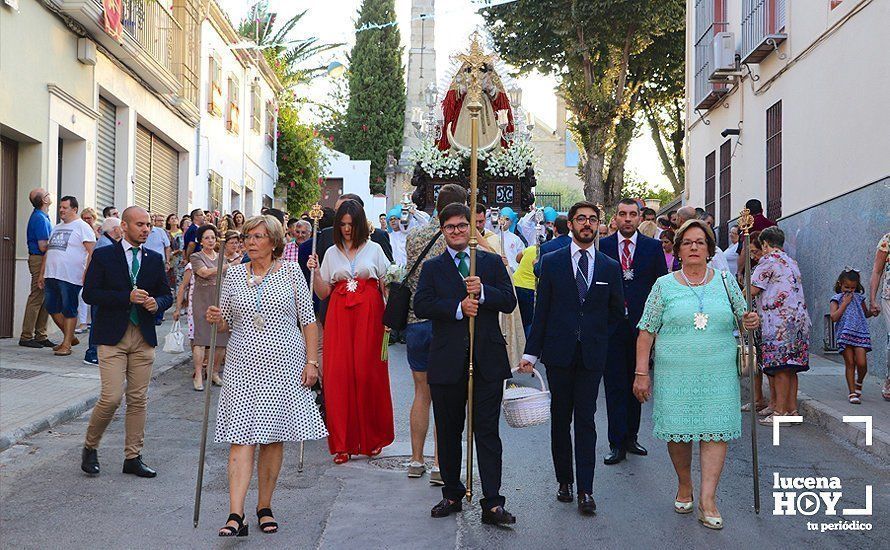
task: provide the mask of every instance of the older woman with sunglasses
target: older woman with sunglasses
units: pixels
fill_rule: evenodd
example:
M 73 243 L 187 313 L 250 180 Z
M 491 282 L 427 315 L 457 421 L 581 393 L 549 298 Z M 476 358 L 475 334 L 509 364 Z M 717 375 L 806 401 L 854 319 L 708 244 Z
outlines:
M 701 473 L 698 519 L 708 529 L 722 529 L 724 524 L 716 503 L 716 493 L 727 452 L 728 441 L 741 436 L 740 392 L 736 364 L 735 318 L 741 317 L 744 328 L 754 329 L 760 324 L 756 313 L 746 312 L 746 302 L 732 277 L 707 266 L 717 247 L 713 233 L 702 220 L 688 220 L 676 232 L 673 251 L 680 261 L 681 269 L 658 278 L 650 293 L 640 322 L 633 393 L 642 403 L 654 395 L 654 437 L 665 440 L 677 476 L 678 486 L 673 506 L 676 513 L 693 513 L 693 485 L 691 470 L 693 441 L 700 447 Z M 650 354 L 654 343 L 654 392 L 650 383 Z

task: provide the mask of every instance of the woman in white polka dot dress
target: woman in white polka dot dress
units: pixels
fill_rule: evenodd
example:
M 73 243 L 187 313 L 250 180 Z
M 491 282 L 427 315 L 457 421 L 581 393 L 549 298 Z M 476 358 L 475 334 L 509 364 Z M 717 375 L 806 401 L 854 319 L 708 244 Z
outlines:
M 271 509 L 271 501 L 283 457 L 283 442 L 323 439 L 328 435 L 311 388 L 318 379 L 317 334 L 312 299 L 299 266 L 278 260 L 283 250 L 284 233 L 280 222 L 271 216 L 256 216 L 244 224 L 245 246 L 250 262 L 230 267 L 223 283 L 219 307 L 207 308 L 207 322 L 218 324 L 220 330 L 230 332 L 223 383 L 219 401 L 215 441 L 230 444 L 228 475 L 230 486 L 230 514 L 228 522 L 219 532 L 220 536 L 246 535 L 248 529 L 244 523 L 244 501 L 252 475 L 254 447 L 259 445 L 257 514 L 261 530 L 268 533 L 278 531 Z

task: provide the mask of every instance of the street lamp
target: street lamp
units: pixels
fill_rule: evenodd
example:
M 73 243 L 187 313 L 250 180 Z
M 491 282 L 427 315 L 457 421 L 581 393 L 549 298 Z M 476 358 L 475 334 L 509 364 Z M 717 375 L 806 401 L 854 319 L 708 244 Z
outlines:
M 435 83 L 431 83 L 424 89 L 424 98 L 426 106 L 431 110 L 435 106 L 438 94 L 437 88 Z

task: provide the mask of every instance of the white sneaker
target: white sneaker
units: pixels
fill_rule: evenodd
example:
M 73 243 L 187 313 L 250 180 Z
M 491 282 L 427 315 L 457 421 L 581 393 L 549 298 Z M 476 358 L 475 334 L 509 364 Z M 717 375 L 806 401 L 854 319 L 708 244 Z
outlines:
M 407 474 L 409 478 L 420 478 L 424 474 L 426 469 L 425 464 L 415 461 L 413 461 L 408 464 Z

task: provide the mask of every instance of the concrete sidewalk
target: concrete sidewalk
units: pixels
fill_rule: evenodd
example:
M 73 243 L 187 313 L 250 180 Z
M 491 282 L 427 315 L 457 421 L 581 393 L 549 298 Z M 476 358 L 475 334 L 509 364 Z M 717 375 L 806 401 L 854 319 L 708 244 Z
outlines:
M 842 358 L 838 356 L 824 356 L 810 354 L 810 371 L 799 374 L 799 410 L 804 418 L 804 422 L 818 425 L 837 438 L 848 442 L 858 449 L 863 450 L 886 461 L 890 461 L 890 401 L 885 401 L 881 395 L 881 387 L 885 376 L 884 365 L 869 365 L 869 372 L 863 385 L 862 404 L 856 405 L 848 403 L 848 391 L 844 375 L 845 369 Z M 871 416 L 872 445 L 866 445 L 866 426 L 863 422 L 847 423 L 843 422 L 843 416 Z
M 18 346 L 18 338 L 0 339 L 0 453 L 26 437 L 48 429 L 77 417 L 92 407 L 98 399 L 100 386 L 99 374 L 96 366 L 84 363 L 83 359 L 87 346 L 88 334 L 80 334 L 81 343 L 73 348 L 72 356 L 58 357 L 54 355 L 51 348 L 37 349 Z M 163 339 L 169 331 L 172 322 L 168 321 L 157 328 L 160 345 L 156 350 L 153 378 L 190 360 L 192 353 L 170 354 L 162 351 Z M 61 333 L 50 334 L 51 341 L 61 342 Z

